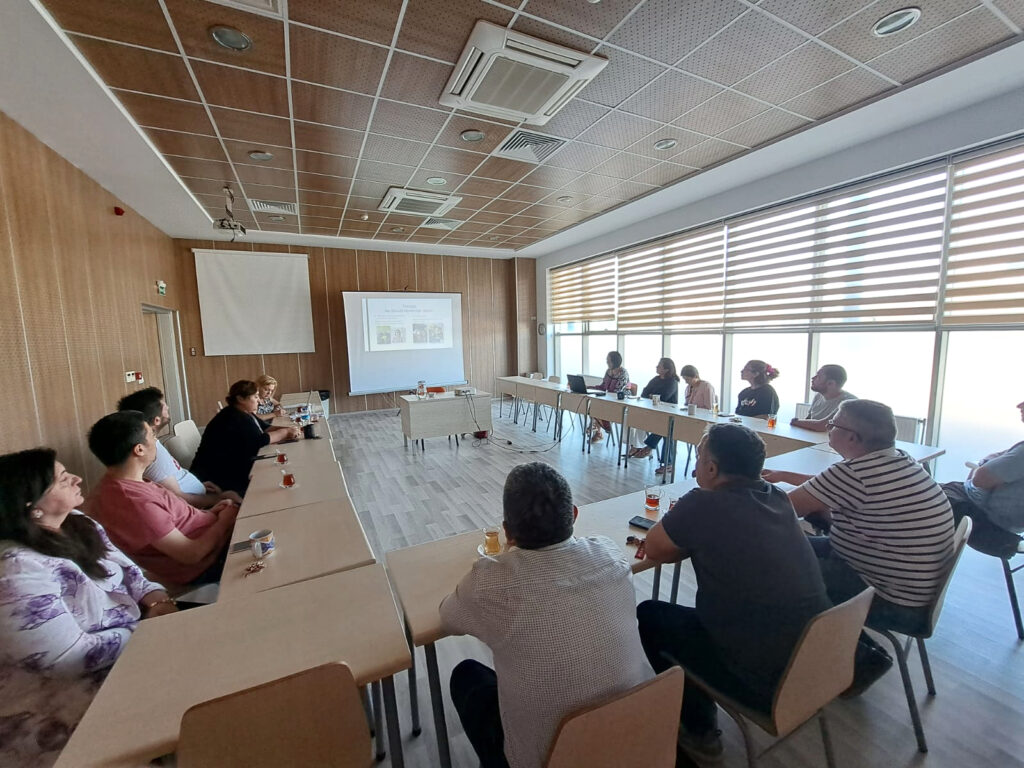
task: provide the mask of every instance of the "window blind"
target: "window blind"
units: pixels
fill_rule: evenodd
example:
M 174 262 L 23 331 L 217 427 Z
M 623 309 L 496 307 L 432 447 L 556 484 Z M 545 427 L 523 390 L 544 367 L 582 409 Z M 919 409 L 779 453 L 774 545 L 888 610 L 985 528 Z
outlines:
M 1019 146 L 998 154 L 966 161 L 953 165 L 953 191 L 942 323 L 948 325 L 1024 322 L 1024 147 Z
M 612 321 L 615 317 L 616 261 L 614 254 L 555 269 L 550 272 L 550 305 L 549 322 L 556 323 Z
M 865 322 L 895 324 L 934 322 L 940 273 L 946 186 L 946 170 L 934 170 L 880 183 L 727 223 L 724 323 L 728 329 L 816 327 Z
M 660 243 L 621 254 L 618 260 L 619 281 L 617 329 L 626 331 L 663 330 L 695 330 L 721 327 L 723 315 L 724 228 L 720 224 Z

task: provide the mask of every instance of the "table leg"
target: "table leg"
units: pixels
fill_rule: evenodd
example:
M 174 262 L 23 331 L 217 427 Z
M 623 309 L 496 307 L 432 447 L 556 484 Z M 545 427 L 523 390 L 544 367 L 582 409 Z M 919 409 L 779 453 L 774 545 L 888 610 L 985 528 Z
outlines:
M 532 431 L 536 433 L 538 416 L 539 407 L 539 403 L 534 402 L 534 407 L 533 420 Z
M 408 437 L 407 435 L 403 435 L 404 445 L 405 448 L 409 447 L 408 446 Z
M 681 562 L 677 562 L 674 567 L 674 571 L 672 581 L 670 595 L 670 601 L 673 605 L 677 603 L 678 592 L 681 573 Z
M 661 571 L 662 567 L 660 564 L 655 567 L 652 595 L 652 600 L 658 600 L 660 597 L 660 589 Z
M 395 693 L 394 681 L 391 675 L 382 680 L 386 713 L 388 740 L 391 756 L 391 765 L 395 768 L 404 768 L 404 761 Z
M 451 768 L 451 761 L 448 737 L 437 660 L 435 644 L 431 643 L 424 646 L 436 738 L 437 743 L 440 768 Z
M 408 671 L 408 682 L 410 698 L 410 709 L 412 725 L 412 735 L 417 738 L 421 733 L 421 729 L 418 702 L 418 694 L 416 674 L 416 655 L 415 648 L 409 636 L 407 627 L 406 634 L 410 650 L 411 665 Z
M 375 755 L 377 762 L 383 761 L 386 755 L 386 751 L 384 748 L 384 741 L 385 737 L 383 719 L 383 708 L 381 698 L 381 683 L 377 681 L 371 684 L 371 688 L 373 704 L 376 751 Z

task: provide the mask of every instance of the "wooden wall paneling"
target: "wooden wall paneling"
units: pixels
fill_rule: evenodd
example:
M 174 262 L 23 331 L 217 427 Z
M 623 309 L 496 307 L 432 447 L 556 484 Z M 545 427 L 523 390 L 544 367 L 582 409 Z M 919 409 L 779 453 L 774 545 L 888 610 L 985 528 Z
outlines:
M 20 279 L 17 274 L 14 252 L 15 247 L 10 221 L 10 199 L 17 194 L 16 166 L 6 162 L 0 162 L 0 356 L 3 362 L 0 366 L 0 388 L 4 393 L 6 408 L 4 429 L 0 430 L 0 452 L 6 453 L 35 446 L 42 442 L 42 431 L 32 381 L 29 353 L 22 320 L 22 304 L 19 292 Z M 0 112 L 0 159 L 12 156 L 6 147 L 8 136 L 17 126 Z
M 359 290 L 357 255 L 355 250 L 332 249 L 323 249 L 326 263 L 329 323 L 333 353 L 332 365 L 333 369 L 333 382 L 331 402 L 331 411 L 344 412 L 367 410 L 366 396 L 349 396 L 350 386 L 347 351 L 346 334 L 342 291 L 350 291 Z
M 450 293 L 461 293 L 463 343 L 464 361 L 464 370 L 468 382 L 473 383 L 473 364 L 471 348 L 470 303 L 467 257 L 443 256 L 442 261 L 443 284 L 442 291 Z
M 387 252 L 388 284 L 387 290 L 396 292 L 407 291 L 417 291 L 417 275 L 416 254 Z
M 471 384 L 481 390 L 493 392 L 494 372 L 494 353 L 495 345 L 492 327 L 495 318 L 494 297 L 492 290 L 492 259 L 469 258 L 468 263 L 468 270 L 470 305 L 470 332 L 469 336 L 472 353 L 473 377 Z
M 443 257 L 439 255 L 425 254 L 416 254 L 416 290 L 424 292 L 443 292 L 443 284 L 442 269 Z
M 512 375 L 517 372 L 518 347 L 516 321 L 517 306 L 515 262 L 510 259 L 492 260 L 492 288 L 495 298 L 495 309 L 492 319 L 492 334 L 494 338 L 494 376 Z
M 213 248 L 212 241 L 176 240 L 181 295 L 189 297 L 187 302 L 183 299 L 179 306 L 179 318 L 182 337 L 181 342 L 184 350 L 188 395 L 192 419 L 200 426 L 204 426 L 216 413 L 216 400 L 223 400 L 228 390 L 228 378 L 223 357 L 206 356 L 204 352 L 194 255 L 191 248 Z M 196 349 L 197 355 L 192 357 L 189 353 L 191 346 Z
M 385 252 L 361 250 L 357 252 L 358 280 L 358 291 L 389 291 L 388 274 L 388 265 L 390 258 L 396 256 Z M 366 410 L 380 410 L 394 406 L 394 400 L 392 395 L 388 393 L 366 395 Z
M 536 259 L 515 258 L 516 284 L 516 308 L 515 323 L 517 342 L 517 351 L 515 368 L 520 371 L 527 370 L 539 370 L 538 352 L 537 331 Z M 544 372 L 550 375 L 549 370 Z
M 326 389 L 332 391 L 332 410 L 334 410 L 334 400 L 339 393 L 335 392 L 332 370 L 332 344 L 336 342 L 331 337 L 327 283 L 324 248 L 308 248 L 311 300 L 315 353 L 298 355 L 298 360 L 300 384 L 299 391 L 314 389 Z M 344 340 L 340 341 L 344 350 Z
M 24 129 L 8 129 L 0 164 L 6 174 L 5 188 L 12 191 L 7 197 L 8 217 L 21 298 L 25 337 L 27 341 L 36 406 L 39 410 L 41 426 L 40 442 L 55 449 L 63 462 L 76 474 L 85 471 L 81 441 L 76 430 L 76 412 L 74 394 L 68 363 L 68 351 L 61 299 L 61 288 L 54 252 L 53 230 L 48 215 L 47 189 L 51 175 L 52 152 Z

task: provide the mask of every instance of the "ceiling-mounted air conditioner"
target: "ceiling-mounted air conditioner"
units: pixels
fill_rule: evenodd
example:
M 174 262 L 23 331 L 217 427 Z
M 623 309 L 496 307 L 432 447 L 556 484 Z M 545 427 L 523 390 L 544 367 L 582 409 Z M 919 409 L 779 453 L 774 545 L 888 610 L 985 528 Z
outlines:
M 396 187 L 390 187 L 379 205 L 377 210 L 425 216 L 442 216 L 461 202 L 462 198 L 457 196 Z
M 486 115 L 544 125 L 572 98 L 607 65 L 608 60 L 528 36 L 485 21 L 478 21 L 439 100 L 442 105 Z

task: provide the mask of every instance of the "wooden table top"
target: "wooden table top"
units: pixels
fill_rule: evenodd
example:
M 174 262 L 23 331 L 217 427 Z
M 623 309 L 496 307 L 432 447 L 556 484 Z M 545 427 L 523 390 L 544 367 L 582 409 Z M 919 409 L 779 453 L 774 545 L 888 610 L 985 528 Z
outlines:
M 327 663 L 341 661 L 349 665 L 359 686 L 406 670 L 412 663 L 401 620 L 382 565 L 372 565 L 146 621 L 140 624 L 57 761 L 58 766 L 79 768 L 95 766 L 138 766 L 175 750 L 182 714 L 192 705 Z
M 349 495 L 341 473 L 339 462 L 334 461 L 295 463 L 290 462 L 286 465 L 255 469 L 238 515 L 240 519 L 273 511 L 293 508 L 327 500 L 344 498 Z M 292 488 L 280 488 L 283 467 L 295 475 L 297 482 Z M 269 461 L 256 463 L 266 465 Z
M 336 460 L 330 435 L 325 435 L 319 439 L 310 440 L 302 439 L 295 442 L 269 445 L 259 451 L 259 456 L 268 456 L 275 455 L 277 451 L 288 454 L 289 462 L 319 461 L 319 462 Z M 271 463 L 268 459 L 254 462 L 254 471 L 258 468 Z M 318 426 L 322 428 L 326 426 L 326 422 L 322 420 Z
M 237 520 L 230 542 L 248 542 L 249 534 L 266 528 L 273 531 L 276 543 L 275 553 L 264 560 L 266 568 L 250 576 L 244 569 L 254 561 L 250 550 L 228 554 L 219 588 L 218 601 L 228 600 L 278 587 L 372 564 L 376 562 L 363 529 L 350 500 L 346 497 L 245 518 Z

